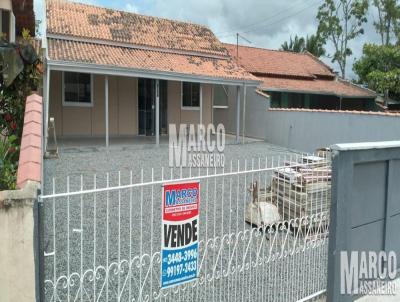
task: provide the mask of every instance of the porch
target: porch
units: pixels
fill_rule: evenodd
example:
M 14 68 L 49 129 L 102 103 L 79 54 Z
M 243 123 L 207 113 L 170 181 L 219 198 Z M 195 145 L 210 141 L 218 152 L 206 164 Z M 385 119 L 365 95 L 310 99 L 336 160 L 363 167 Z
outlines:
M 205 125 L 214 124 L 214 109 L 221 110 L 221 91 L 224 93 L 226 85 L 236 86 L 236 111 L 231 118 L 236 125 L 236 131 L 234 141 L 238 144 L 241 131 L 241 107 L 241 103 L 245 104 L 245 94 L 240 91 L 245 90 L 247 86 L 221 80 L 204 80 L 185 77 L 182 81 L 170 76 L 159 78 L 150 73 L 139 76 L 135 74 L 127 75 L 101 73 L 86 69 L 73 69 L 61 67 L 54 70 L 49 68 L 47 76 L 48 94 L 48 101 L 45 109 L 46 115 L 45 120 L 54 119 L 56 139 L 67 144 L 74 142 L 82 145 L 93 144 L 108 147 L 114 143 L 153 143 L 158 145 L 167 139 L 169 124 L 175 124 L 179 130 L 179 124 L 201 124 Z M 52 131 L 46 130 L 46 144 L 49 132 L 52 136 Z M 44 129 L 50 129 L 47 122 Z M 91 139 L 87 144 L 86 139 Z

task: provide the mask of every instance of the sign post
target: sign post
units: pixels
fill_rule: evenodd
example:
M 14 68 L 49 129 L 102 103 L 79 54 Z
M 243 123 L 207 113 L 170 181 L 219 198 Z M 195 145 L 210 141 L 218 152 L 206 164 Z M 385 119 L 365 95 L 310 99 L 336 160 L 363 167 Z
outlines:
M 199 187 L 199 182 L 192 182 L 188 183 L 182 183 L 166 184 L 163 186 L 162 207 L 162 221 L 161 272 L 161 287 L 164 288 L 182 284 L 193 280 L 198 277 L 198 232 L 200 192 Z

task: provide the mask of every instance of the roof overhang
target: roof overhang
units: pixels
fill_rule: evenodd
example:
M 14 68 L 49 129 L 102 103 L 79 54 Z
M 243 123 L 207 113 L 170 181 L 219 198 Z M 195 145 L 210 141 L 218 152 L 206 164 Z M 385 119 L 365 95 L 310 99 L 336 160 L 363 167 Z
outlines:
M 327 92 L 321 91 L 312 91 L 302 90 L 282 89 L 276 88 L 260 87 L 259 89 L 263 91 L 279 92 L 294 93 L 310 94 L 317 95 L 325 95 L 334 96 L 339 98 L 354 99 L 365 99 L 365 98 L 370 99 L 374 99 L 377 97 L 372 95 L 368 96 L 365 95 L 361 96 L 356 96 L 340 95 L 333 92 L 325 91 Z
M 152 70 L 127 68 L 123 67 L 85 63 L 66 61 L 59 61 L 48 59 L 47 62 L 47 66 L 52 70 L 89 73 L 93 74 L 110 75 L 115 76 L 138 77 L 174 81 L 197 82 L 211 84 L 215 84 L 237 86 L 257 86 L 263 81 L 257 81 L 238 79 L 232 79 L 212 77 L 190 74 Z

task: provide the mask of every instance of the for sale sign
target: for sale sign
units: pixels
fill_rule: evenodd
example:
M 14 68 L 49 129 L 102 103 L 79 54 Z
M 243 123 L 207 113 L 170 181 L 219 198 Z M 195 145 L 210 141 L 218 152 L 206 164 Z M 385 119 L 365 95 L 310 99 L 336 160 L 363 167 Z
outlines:
M 200 193 L 199 188 L 199 182 L 192 182 L 188 183 L 181 183 L 167 184 L 163 186 L 162 207 L 162 241 L 161 254 L 162 258 L 161 271 L 161 284 L 163 288 L 181 284 L 197 278 L 198 274 L 198 230 Z

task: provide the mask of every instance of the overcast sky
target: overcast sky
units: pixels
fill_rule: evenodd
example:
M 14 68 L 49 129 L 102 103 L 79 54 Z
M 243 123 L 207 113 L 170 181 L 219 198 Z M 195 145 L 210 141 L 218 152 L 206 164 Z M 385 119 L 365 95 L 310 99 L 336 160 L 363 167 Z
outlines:
M 316 15 L 319 6 L 324 0 L 203 0 L 81 0 L 75 2 L 82 2 L 139 13 L 147 15 L 163 17 L 202 24 L 210 27 L 220 40 L 224 42 L 236 43 L 236 31 L 251 43 L 241 39 L 239 44 L 275 49 L 279 49 L 283 42 L 296 35 L 305 36 L 315 33 L 317 26 Z M 354 54 L 348 61 L 347 74 L 350 78 L 354 77 L 351 67 L 354 60 L 361 55 L 362 47 L 365 42 L 379 43 L 379 38 L 372 25 L 377 13 L 371 8 L 368 14 L 368 24 L 364 26 L 365 34 L 350 44 Z M 43 15 L 43 0 L 35 0 L 36 19 L 41 19 Z M 322 59 L 335 69 L 340 70 L 327 58 Z M 332 50 L 331 46 L 327 45 L 328 53 Z

